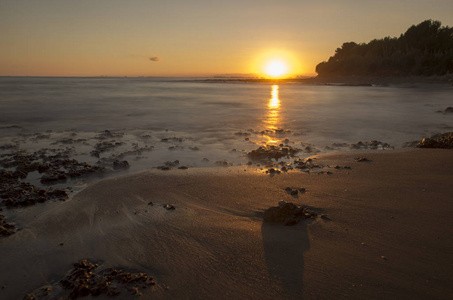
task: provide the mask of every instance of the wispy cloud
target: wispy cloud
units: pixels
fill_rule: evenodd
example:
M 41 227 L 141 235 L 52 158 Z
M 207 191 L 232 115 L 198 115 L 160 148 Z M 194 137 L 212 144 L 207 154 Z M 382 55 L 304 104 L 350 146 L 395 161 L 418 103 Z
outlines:
M 160 61 L 160 57 L 156 57 L 158 56 L 154 57 L 149 57 L 149 60 L 155 62 Z

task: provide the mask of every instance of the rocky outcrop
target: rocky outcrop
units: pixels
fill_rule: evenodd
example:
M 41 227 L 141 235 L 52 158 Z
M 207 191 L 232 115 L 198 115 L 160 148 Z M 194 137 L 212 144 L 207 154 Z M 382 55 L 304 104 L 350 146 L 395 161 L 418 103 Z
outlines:
M 307 206 L 298 206 L 292 203 L 288 203 L 284 201 L 280 201 L 278 206 L 268 208 L 264 213 L 263 217 L 264 221 L 269 222 L 275 222 L 280 223 L 286 226 L 290 226 L 295 225 L 304 219 L 317 217 L 317 214 Z
M 436 148 L 453 149 L 453 132 L 448 132 L 446 133 L 434 135 L 430 137 L 425 138 L 415 147 L 422 148 Z

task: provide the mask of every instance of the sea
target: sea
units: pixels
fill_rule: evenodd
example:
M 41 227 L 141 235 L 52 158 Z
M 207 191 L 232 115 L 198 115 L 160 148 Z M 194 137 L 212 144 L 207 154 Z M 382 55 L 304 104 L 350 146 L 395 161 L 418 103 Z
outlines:
M 280 84 L 225 80 L 220 82 L 203 78 L 116 78 L 0 77 L 0 155 L 18 151 L 29 153 L 43 149 L 69 149 L 73 158 L 92 164 L 118 157 L 129 162 L 127 173 L 157 168 L 168 162 L 178 162 L 178 166 L 193 168 L 239 165 L 245 165 L 249 160 L 247 153 L 264 145 L 288 145 L 301 150 L 298 155 L 302 157 L 318 154 L 355 149 L 354 144 L 378 141 L 395 148 L 404 147 L 408 142 L 419 141 L 425 137 L 453 130 L 453 115 L 443 113 L 446 108 L 453 105 L 453 87 L 445 84 L 382 86 L 356 86 L 304 84 L 296 82 Z M 375 151 L 388 149 L 382 146 Z

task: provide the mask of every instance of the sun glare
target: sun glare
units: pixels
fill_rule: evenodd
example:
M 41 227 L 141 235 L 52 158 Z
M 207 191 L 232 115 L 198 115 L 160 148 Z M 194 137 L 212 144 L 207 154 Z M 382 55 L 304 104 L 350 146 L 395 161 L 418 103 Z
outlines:
M 277 79 L 293 77 L 298 75 L 301 73 L 302 69 L 299 56 L 289 51 L 281 49 L 268 49 L 255 56 L 250 62 L 249 68 L 249 72 L 257 75 L 261 77 Z
M 274 60 L 269 62 L 268 62 L 265 69 L 267 75 L 271 77 L 276 78 L 281 77 L 287 74 L 287 65 L 283 62 L 279 60 Z

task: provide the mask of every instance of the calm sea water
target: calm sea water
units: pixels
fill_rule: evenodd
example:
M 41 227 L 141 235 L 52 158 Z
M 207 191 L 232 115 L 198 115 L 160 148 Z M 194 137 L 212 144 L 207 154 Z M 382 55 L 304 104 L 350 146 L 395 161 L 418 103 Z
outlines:
M 210 83 L 199 80 L 158 78 L 21 78 L 5 77 L 0 79 L 0 145 L 16 144 L 20 149 L 31 151 L 43 147 L 60 147 L 64 144 L 57 142 L 69 138 L 80 141 L 65 146 L 74 148 L 79 159 L 93 163 L 95 159 L 88 154 L 97 142 L 96 137 L 102 131 L 109 130 L 117 135 L 112 139 L 124 144 L 102 154 L 106 156 L 139 147 L 152 146 L 155 150 L 128 158 L 141 163 L 132 163 L 132 170 L 156 167 L 166 161 L 178 159 L 183 164 L 194 167 L 207 166 L 206 157 L 211 162 L 227 160 L 236 164 L 247 162 L 244 154 L 262 144 L 280 143 L 287 138 L 293 147 L 310 144 L 322 152 L 349 149 L 332 147 L 333 143 L 355 143 L 359 141 L 378 140 L 400 148 L 403 143 L 453 129 L 453 116 L 437 113 L 452 105 L 453 88 L 445 85 L 436 85 L 412 87 L 368 87 L 322 86 L 294 84 L 277 85 L 246 83 Z M 275 131 L 281 128 L 287 132 Z

